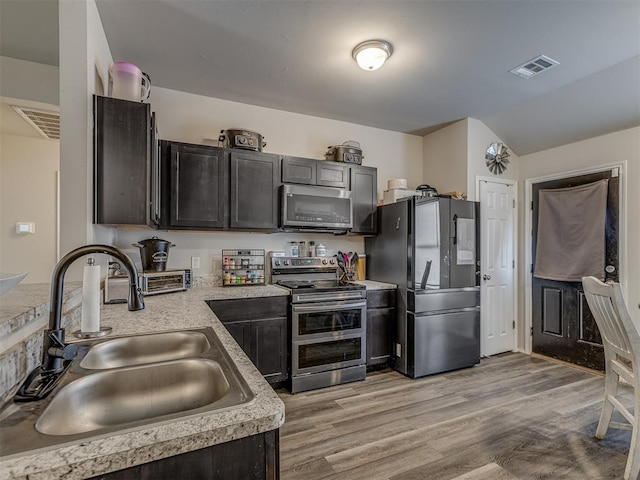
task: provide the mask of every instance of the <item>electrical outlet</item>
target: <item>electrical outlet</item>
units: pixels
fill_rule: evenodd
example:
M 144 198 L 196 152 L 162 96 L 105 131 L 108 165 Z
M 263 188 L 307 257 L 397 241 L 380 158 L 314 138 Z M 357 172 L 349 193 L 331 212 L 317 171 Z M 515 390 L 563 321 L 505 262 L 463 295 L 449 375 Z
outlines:
M 191 257 L 191 268 L 194 269 L 199 269 L 200 267 L 200 257 L 194 257 Z
M 402 354 L 401 344 L 397 343 L 395 344 L 396 356 L 396 357 L 400 358 L 402 357 L 401 352 Z

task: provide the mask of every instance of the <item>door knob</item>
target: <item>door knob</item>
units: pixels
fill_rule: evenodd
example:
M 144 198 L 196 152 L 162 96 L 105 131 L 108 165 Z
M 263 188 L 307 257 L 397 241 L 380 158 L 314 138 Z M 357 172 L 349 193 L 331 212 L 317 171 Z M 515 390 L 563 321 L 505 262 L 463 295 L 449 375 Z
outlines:
M 483 274 L 483 279 L 486 280 L 490 280 L 491 278 L 491 276 L 486 274 L 484 276 Z

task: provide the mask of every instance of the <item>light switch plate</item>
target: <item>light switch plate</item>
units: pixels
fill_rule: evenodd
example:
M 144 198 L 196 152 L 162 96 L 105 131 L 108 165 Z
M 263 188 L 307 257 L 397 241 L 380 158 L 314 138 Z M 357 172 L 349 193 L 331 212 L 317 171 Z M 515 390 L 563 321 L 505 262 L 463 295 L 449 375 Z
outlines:
M 195 257 L 191 257 L 191 268 L 194 269 L 199 269 L 200 267 L 200 257 L 199 257 L 193 256 Z
M 16 222 L 16 234 L 34 234 L 35 232 L 35 223 L 33 222 Z

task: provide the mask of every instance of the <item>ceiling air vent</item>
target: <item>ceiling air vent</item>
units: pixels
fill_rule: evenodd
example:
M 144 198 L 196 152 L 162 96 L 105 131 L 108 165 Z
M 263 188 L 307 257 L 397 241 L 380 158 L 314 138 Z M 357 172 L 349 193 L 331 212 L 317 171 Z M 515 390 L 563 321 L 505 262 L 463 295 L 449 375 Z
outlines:
M 60 117 L 58 112 L 35 109 L 26 107 L 12 106 L 13 109 L 21 116 L 43 137 L 49 139 L 60 139 Z
M 511 73 L 524 78 L 531 78 L 560 64 L 556 61 L 544 55 L 539 56 L 530 60 L 521 65 L 510 70 Z

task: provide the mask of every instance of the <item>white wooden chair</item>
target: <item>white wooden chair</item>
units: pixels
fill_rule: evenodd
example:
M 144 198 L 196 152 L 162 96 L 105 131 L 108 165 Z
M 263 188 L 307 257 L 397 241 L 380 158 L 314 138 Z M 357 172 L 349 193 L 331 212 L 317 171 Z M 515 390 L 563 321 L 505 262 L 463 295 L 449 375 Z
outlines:
M 583 277 L 582 281 L 587 302 L 598 326 L 604 344 L 606 378 L 603 406 L 595 437 L 603 440 L 609 427 L 632 429 L 632 437 L 624 476 L 624 480 L 637 480 L 640 475 L 640 442 L 638 438 L 640 434 L 639 426 L 640 414 L 640 380 L 638 374 L 638 368 L 640 364 L 640 334 L 632 320 L 625 303 L 621 288 L 619 283 L 604 283 L 594 277 Z M 618 388 L 619 378 L 623 378 L 634 390 L 633 414 L 616 397 Z M 610 422 L 615 407 L 629 423 Z

